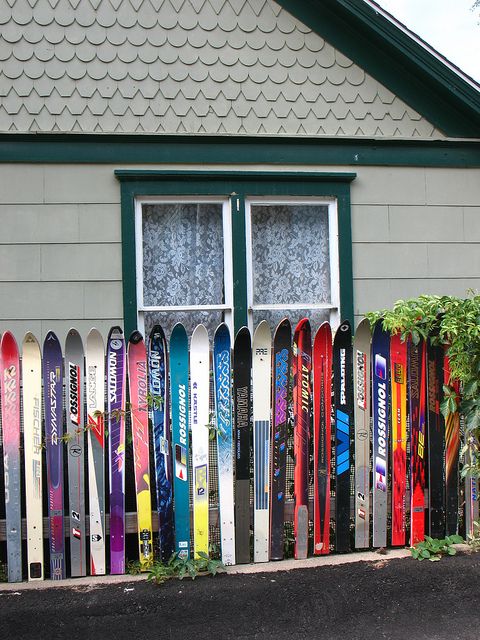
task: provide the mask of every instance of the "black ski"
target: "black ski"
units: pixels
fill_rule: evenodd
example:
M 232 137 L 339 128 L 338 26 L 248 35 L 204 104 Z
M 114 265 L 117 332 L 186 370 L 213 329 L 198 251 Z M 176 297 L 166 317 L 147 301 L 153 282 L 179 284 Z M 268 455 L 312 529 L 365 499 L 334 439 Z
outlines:
M 351 327 L 349 321 L 344 321 L 337 330 L 334 338 L 333 351 L 334 391 L 336 451 L 335 492 L 336 522 L 335 532 L 336 536 L 336 552 L 350 552 L 350 469 L 352 453 L 351 448 L 351 435 L 353 431 L 353 391 L 352 336 Z
M 235 554 L 237 563 L 250 563 L 250 452 L 251 430 L 251 372 L 252 358 L 250 333 L 247 327 L 242 327 L 237 333 L 234 343 L 233 372 L 233 380 L 235 460 Z

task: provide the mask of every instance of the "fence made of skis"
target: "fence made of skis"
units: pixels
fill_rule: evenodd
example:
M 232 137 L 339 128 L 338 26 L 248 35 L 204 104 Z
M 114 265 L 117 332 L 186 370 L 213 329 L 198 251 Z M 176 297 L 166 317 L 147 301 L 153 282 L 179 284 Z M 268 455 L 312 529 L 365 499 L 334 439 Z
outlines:
M 9 581 L 126 573 L 128 559 L 137 560 L 144 571 L 155 561 L 167 562 L 173 553 L 184 559 L 202 554 L 217 555 L 227 565 L 391 546 L 415 545 L 427 534 L 437 539 L 461 531 L 470 533 L 478 516 L 477 482 L 472 476 L 460 477 L 461 419 L 457 411 L 444 418 L 440 409 L 445 384 L 460 392 L 459 385 L 451 378 L 445 348 L 429 340 L 414 343 L 386 333 L 378 323 L 372 331 L 367 320 L 361 322 L 353 338 L 349 322 L 343 322 L 335 331 L 325 322 L 313 333 L 308 319 L 301 319 L 293 331 L 287 318 L 273 330 L 263 320 L 253 334 L 244 326 L 232 340 L 227 324 L 221 324 L 212 337 L 201 324 L 188 336 L 183 325 L 177 323 L 167 341 L 161 326 L 154 326 L 147 340 L 136 330 L 126 341 L 120 328 L 112 327 L 106 340 L 93 328 L 84 343 L 75 328 L 69 331 L 64 345 L 49 331 L 42 346 L 30 332 L 19 346 L 10 332 L 3 333 L 0 346 L 1 425 L 4 481 L 0 486 L 0 559 L 7 567 Z

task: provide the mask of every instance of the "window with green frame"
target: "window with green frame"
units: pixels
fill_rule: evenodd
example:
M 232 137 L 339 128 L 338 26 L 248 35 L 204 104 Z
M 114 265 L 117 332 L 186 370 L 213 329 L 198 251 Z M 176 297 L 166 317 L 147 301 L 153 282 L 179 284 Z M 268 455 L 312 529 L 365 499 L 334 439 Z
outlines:
M 352 173 L 205 171 L 151 171 L 119 170 L 114 173 L 121 183 L 124 317 L 126 334 L 135 328 L 147 333 L 155 322 L 162 324 L 168 334 L 175 322 L 181 321 L 190 329 L 200 321 L 212 329 L 224 319 L 234 331 L 246 323 L 252 330 L 263 317 L 273 326 L 285 315 L 294 323 L 303 316 L 311 317 L 313 328 L 328 318 L 335 327 L 341 318 L 353 319 L 353 304 L 350 199 L 350 183 L 356 176 Z

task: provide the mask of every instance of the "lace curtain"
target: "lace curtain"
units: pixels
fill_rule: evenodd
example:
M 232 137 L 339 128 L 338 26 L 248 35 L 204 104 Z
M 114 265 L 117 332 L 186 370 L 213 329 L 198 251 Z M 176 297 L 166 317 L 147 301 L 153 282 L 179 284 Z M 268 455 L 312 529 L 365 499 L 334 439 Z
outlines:
M 143 206 L 143 293 L 145 306 L 183 306 L 220 304 L 224 302 L 224 261 L 222 205 L 214 203 L 147 204 Z M 155 322 L 161 324 L 168 336 L 176 322 L 183 322 L 189 334 L 198 323 L 203 322 L 211 334 L 222 318 L 221 312 L 145 312 L 145 332 L 147 336 Z
M 252 205 L 252 245 L 253 303 L 262 305 L 277 304 L 310 304 L 329 303 L 331 298 L 328 205 L 293 205 Z M 324 321 L 329 319 L 329 310 L 319 310 L 300 309 L 284 311 L 286 310 L 254 310 L 253 317 L 255 327 L 262 319 L 268 320 L 272 330 L 284 316 L 289 318 L 293 329 L 300 318 L 309 317 L 313 331 Z

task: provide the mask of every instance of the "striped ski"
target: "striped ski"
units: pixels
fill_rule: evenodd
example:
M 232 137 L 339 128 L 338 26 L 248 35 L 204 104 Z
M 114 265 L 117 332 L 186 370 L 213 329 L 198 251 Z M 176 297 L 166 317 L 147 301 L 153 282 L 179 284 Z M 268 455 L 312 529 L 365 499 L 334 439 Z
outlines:
M 372 338 L 372 406 L 373 428 L 373 547 L 386 547 L 387 539 L 387 502 L 388 480 L 389 440 L 389 401 L 390 389 L 389 384 L 390 336 L 382 327 L 382 323 L 380 320 L 374 327 Z
M 150 412 L 150 417 L 152 424 L 155 464 L 155 471 L 157 506 L 159 522 L 159 533 L 160 553 L 163 562 L 167 562 L 170 558 L 174 551 L 173 501 L 172 465 L 168 384 L 168 357 L 166 340 L 163 330 L 159 325 L 155 325 L 151 331 L 149 339 L 148 358 L 149 386 L 153 401 Z
M 285 318 L 277 326 L 273 339 L 272 382 L 272 454 L 270 504 L 270 560 L 283 560 L 284 552 L 284 517 L 286 486 L 286 476 L 288 409 L 288 398 L 291 362 L 291 347 L 292 335 L 290 321 Z
M 408 345 L 409 394 L 410 410 L 411 448 L 410 468 L 411 472 L 410 487 L 411 496 L 410 500 L 411 504 L 410 508 L 411 518 L 410 547 L 425 539 L 425 482 L 426 460 L 426 375 L 425 366 L 426 362 L 425 343 L 422 338 L 416 346 L 411 340 Z
M 121 328 L 117 326 L 110 330 L 107 341 L 107 379 L 108 401 L 107 405 L 109 437 L 109 470 L 110 492 L 110 574 L 125 574 L 125 404 L 126 364 L 125 341 Z
M 390 343 L 391 398 L 392 434 L 392 531 L 391 536 L 392 546 L 404 546 L 406 542 L 406 487 L 407 483 L 406 468 L 407 422 L 407 341 L 402 341 L 400 333 L 391 336 Z
M 226 565 L 232 565 L 236 564 L 235 553 L 234 501 L 233 466 L 233 432 L 232 409 L 231 368 L 231 342 L 229 328 L 223 323 L 217 327 L 214 337 L 214 376 L 217 441 L 217 454 L 219 485 L 219 499 L 221 546 L 222 562 Z
M 150 488 L 148 402 L 147 396 L 148 392 L 147 360 L 145 343 L 143 337 L 138 331 L 134 331 L 129 338 L 127 355 L 132 436 L 137 514 L 137 527 L 139 551 L 139 558 L 141 570 L 146 572 L 153 562 L 153 545 L 152 510 Z
M 446 535 L 454 535 L 458 533 L 459 483 L 459 460 L 460 438 L 460 419 L 459 412 L 457 411 L 448 415 L 445 426 L 445 480 L 446 502 Z M 457 406 L 460 399 L 459 397 L 460 387 L 458 380 L 451 379 L 449 358 L 445 353 L 444 360 L 444 384 L 452 388 L 455 392 L 457 396 Z
M 349 321 L 345 321 L 340 324 L 335 334 L 333 346 L 333 357 L 334 389 L 336 458 L 335 477 L 335 503 L 336 513 L 335 546 L 337 552 L 345 553 L 350 551 L 350 470 L 352 454 L 351 447 L 351 442 L 353 414 L 353 363 L 352 336 L 351 327 Z
M 170 340 L 170 373 L 171 395 L 172 435 L 172 447 L 174 454 L 174 508 L 175 530 L 175 550 L 180 559 L 190 559 L 190 514 L 188 464 L 189 448 L 188 414 L 189 398 L 188 382 L 189 374 L 188 351 L 188 340 L 185 327 L 178 322 L 173 329 Z
M 354 410 L 355 476 L 355 548 L 369 548 L 370 512 L 370 450 L 371 446 L 370 429 L 370 413 L 371 409 L 370 392 L 371 366 L 371 328 L 368 319 L 363 319 L 359 324 L 355 333 L 353 349 L 354 383 Z
M 269 507 L 270 427 L 271 373 L 271 338 L 270 329 L 266 321 L 261 321 L 255 331 L 253 339 L 253 413 L 254 431 L 253 435 L 254 451 L 254 562 L 269 562 Z
M 8 331 L 3 334 L 0 344 L 0 366 L 1 408 L 3 439 L 4 472 L 5 486 L 5 504 L 8 582 L 20 582 L 22 578 L 21 506 L 21 474 L 20 451 L 20 368 L 18 347 L 13 334 Z
M 90 575 L 104 575 L 106 571 L 105 532 L 105 453 L 104 430 L 105 395 L 105 352 L 103 338 L 97 329 L 92 328 L 87 337 L 86 346 L 86 382 L 87 432 L 89 491 L 90 559 Z
M 294 532 L 295 542 L 294 553 L 295 559 L 303 559 L 307 557 L 308 551 L 308 527 L 309 523 L 308 504 L 308 486 L 309 448 L 311 413 L 311 379 L 312 359 L 311 330 L 309 320 L 304 317 L 297 325 L 294 332 L 292 365 L 293 383 L 294 448 L 295 467 L 294 474 Z
M 432 338 L 428 338 L 426 349 L 427 401 L 427 424 L 428 484 L 428 534 L 434 538 L 443 538 L 445 534 L 445 506 L 444 461 L 445 423 L 440 408 L 443 398 L 443 365 L 444 351 L 443 346 L 434 344 Z
M 22 372 L 23 394 L 25 479 L 27 542 L 27 572 L 29 581 L 42 580 L 44 576 L 42 485 L 42 385 L 41 354 L 38 342 L 32 333 L 27 333 L 24 338 L 22 348 Z
M 61 346 L 56 335 L 51 330 L 46 336 L 43 347 L 43 371 L 45 418 L 45 429 L 49 518 L 50 575 L 53 580 L 60 580 L 66 577 L 65 557 L 63 463 L 63 367 Z
M 252 430 L 251 419 L 251 374 L 252 360 L 251 337 L 248 327 L 242 327 L 237 333 L 234 343 L 233 382 L 234 415 L 235 425 L 235 553 L 237 563 L 250 563 L 250 442 Z
M 209 363 L 209 340 L 208 333 L 204 325 L 200 324 L 194 330 L 191 338 L 190 353 L 190 386 L 191 409 L 193 496 L 194 554 L 195 558 L 202 557 L 198 554 L 209 554 L 209 466 L 209 394 L 210 390 Z
M 313 344 L 313 397 L 314 419 L 313 435 L 314 441 L 314 555 L 328 554 L 330 550 L 330 482 L 331 460 L 331 392 L 332 370 L 332 334 L 329 322 L 324 322 L 316 332 Z
M 85 498 L 84 475 L 85 461 L 84 438 L 84 378 L 84 356 L 82 340 L 78 332 L 71 328 L 67 335 L 65 346 L 66 402 L 67 452 L 70 536 L 70 555 L 71 577 L 77 577 L 86 576 L 86 557 Z

